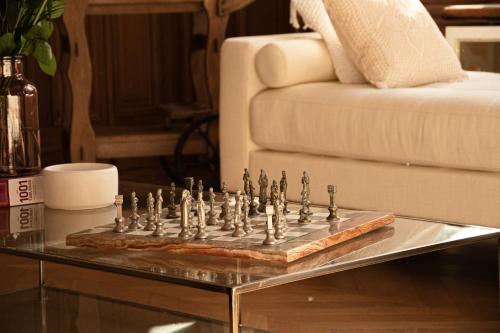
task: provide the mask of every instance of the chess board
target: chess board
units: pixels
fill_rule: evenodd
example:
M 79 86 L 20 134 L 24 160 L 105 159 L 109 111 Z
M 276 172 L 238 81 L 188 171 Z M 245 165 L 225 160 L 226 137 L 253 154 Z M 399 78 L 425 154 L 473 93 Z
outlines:
M 138 251 L 151 250 L 158 250 L 180 254 L 218 256 L 236 258 L 241 258 L 280 262 L 291 262 L 380 228 L 393 222 L 394 218 L 392 214 L 372 212 L 352 212 L 340 210 L 340 220 L 335 222 L 327 221 L 328 212 L 325 208 L 311 207 L 313 213 L 310 224 L 302 224 L 298 223 L 300 205 L 290 203 L 288 207 L 291 211 L 287 216 L 288 229 L 285 238 L 276 241 L 276 245 L 263 245 L 263 241 L 266 237 L 266 224 L 267 218 L 265 213 L 250 219 L 254 231 L 242 237 L 232 237 L 233 231 L 221 231 L 222 220 L 218 226 L 207 226 L 206 230 L 209 236 L 204 240 L 182 240 L 178 236 L 181 230 L 180 225 L 180 218 L 172 219 L 164 219 L 165 236 L 159 237 L 152 236 L 153 232 L 140 230 L 117 233 L 113 232 L 114 223 L 68 235 L 66 241 L 67 245 L 100 248 L 125 249 Z M 144 225 L 146 215 L 141 215 L 141 220 Z M 193 223 L 196 224 L 197 217 L 193 217 Z M 221 210 L 217 209 L 217 216 Z

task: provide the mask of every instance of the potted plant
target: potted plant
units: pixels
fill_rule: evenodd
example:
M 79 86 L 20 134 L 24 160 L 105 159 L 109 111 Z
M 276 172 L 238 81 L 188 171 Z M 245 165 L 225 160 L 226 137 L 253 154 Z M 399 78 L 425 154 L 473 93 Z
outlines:
M 23 71 L 23 59 L 27 56 L 33 56 L 43 72 L 53 76 L 58 68 L 49 40 L 54 29 L 53 20 L 63 15 L 65 0 L 0 0 L 0 176 L 12 176 L 35 173 L 41 169 L 40 154 L 40 145 L 38 119 L 38 96 L 36 87 L 24 78 Z

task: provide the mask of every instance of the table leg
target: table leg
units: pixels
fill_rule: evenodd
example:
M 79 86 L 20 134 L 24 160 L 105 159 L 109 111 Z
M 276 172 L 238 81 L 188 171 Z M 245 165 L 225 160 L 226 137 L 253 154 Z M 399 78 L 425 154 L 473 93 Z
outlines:
M 240 295 L 234 291 L 232 291 L 228 294 L 229 298 L 229 322 L 230 328 L 229 332 L 232 333 L 239 333 L 240 331 L 240 322 L 241 318 L 240 307 Z

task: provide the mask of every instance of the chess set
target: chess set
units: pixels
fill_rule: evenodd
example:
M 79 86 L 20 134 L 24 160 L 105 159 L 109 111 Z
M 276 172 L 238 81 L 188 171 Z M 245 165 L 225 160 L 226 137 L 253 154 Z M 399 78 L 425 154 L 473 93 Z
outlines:
M 176 204 L 176 190 L 174 182 L 170 185 L 168 206 L 164 210 L 162 189 L 157 189 L 156 198 L 150 192 L 147 197 L 147 213 L 139 214 L 138 199 L 134 191 L 130 195 L 132 209 L 130 216 L 125 218 L 122 211 L 123 195 L 118 195 L 115 202 L 117 213 L 114 223 L 68 235 L 66 241 L 67 245 L 87 247 L 138 250 L 160 250 L 178 254 L 219 256 L 224 257 L 253 259 L 277 262 L 291 262 L 317 252 L 383 227 L 393 222 L 394 218 L 392 214 L 373 212 L 348 212 L 341 214 L 335 202 L 337 190 L 336 185 L 328 185 L 329 205 L 327 209 L 311 206 L 310 198 L 309 175 L 304 171 L 302 181 L 301 204 L 288 202 L 287 197 L 288 179 L 284 170 L 280 182 L 272 181 L 268 197 L 269 182 L 265 171 L 261 170 L 259 178 L 259 192 L 257 198 L 248 169 L 244 169 L 243 192 L 229 193 L 224 183 L 222 187 L 222 198 L 218 198 L 211 187 L 208 192 L 208 205 L 204 199 L 204 190 L 202 180 L 198 182 L 196 198 L 193 189 L 195 181 L 193 177 L 186 177 L 179 204 Z

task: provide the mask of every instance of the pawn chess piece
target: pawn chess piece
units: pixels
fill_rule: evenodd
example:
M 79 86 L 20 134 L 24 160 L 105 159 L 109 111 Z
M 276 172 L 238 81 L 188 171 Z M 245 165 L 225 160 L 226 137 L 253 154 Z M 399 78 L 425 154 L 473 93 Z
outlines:
M 268 215 L 268 219 L 266 225 L 267 226 L 266 231 L 266 237 L 263 242 L 263 245 L 272 245 L 276 244 L 276 240 L 274 236 L 274 230 L 272 224 L 272 219 L 270 215 Z
M 247 195 L 243 195 L 242 198 L 243 202 L 242 209 L 243 229 L 247 234 L 253 232 L 253 229 L 248 215 L 249 213 L 249 204 Z
M 246 232 L 243 230 L 243 227 L 241 219 L 241 202 L 242 198 L 241 193 L 238 189 L 237 193 L 236 191 L 235 204 L 234 212 L 233 217 L 234 215 L 233 221 L 234 231 L 232 235 L 234 237 L 241 237 L 245 236 Z
M 277 198 L 276 197 L 273 206 L 273 216 L 272 221 L 274 228 L 274 237 L 279 240 L 279 239 L 283 239 L 285 236 L 283 232 L 282 218 L 281 217 L 283 213 L 282 214 L 281 208 L 279 204 L 279 199 Z
M 223 202 L 222 208 L 224 212 L 224 223 L 220 230 L 222 230 L 226 231 L 233 230 L 234 228 L 233 223 L 232 225 L 233 220 L 229 212 L 230 207 L 229 206 L 229 194 L 227 191 L 224 196 L 224 204 Z
M 283 170 L 282 173 L 282 177 L 280 181 L 280 193 L 283 193 L 283 199 L 282 201 L 284 206 L 283 211 L 284 215 L 285 214 L 291 213 L 290 212 L 287 207 L 288 203 L 287 198 L 287 189 L 288 185 L 287 180 L 286 171 Z
M 157 189 L 156 200 L 156 214 L 159 214 L 161 219 L 161 216 L 162 218 L 163 204 L 162 189 L 160 188 Z
M 280 222 L 282 226 L 283 231 L 285 234 L 288 230 L 287 216 L 286 215 L 284 206 L 285 204 L 284 192 L 280 192 L 279 208 L 280 214 Z
M 158 189 L 157 194 L 157 199 L 155 205 L 155 229 L 152 235 L 156 237 L 161 237 L 165 235 L 165 232 L 163 226 L 164 221 L 161 217 L 162 205 L 163 200 L 162 199 L 161 193 L 161 189 Z
M 113 230 L 113 232 L 118 233 L 123 233 L 128 229 L 125 225 L 125 221 L 123 217 L 122 207 L 123 205 L 123 195 L 116 195 L 115 198 L 115 204 L 117 213 L 116 214 L 115 222 L 116 224 Z
M 222 184 L 222 188 L 221 188 L 224 200 L 222 204 L 221 205 L 221 211 L 219 215 L 219 219 L 224 219 L 225 215 L 227 214 L 228 210 L 224 208 L 226 201 L 225 202 L 226 194 L 227 192 L 228 194 L 228 190 L 226 185 L 224 181 Z
M 205 204 L 203 200 L 203 191 L 198 191 L 197 208 L 197 215 L 198 219 L 197 232 L 195 236 L 196 239 L 205 239 L 209 236 L 208 235 L 206 231 L 205 210 Z
M 190 196 L 191 196 L 188 190 L 183 190 L 181 198 L 180 206 L 181 208 L 181 219 L 180 223 L 181 231 L 178 236 L 180 238 L 184 240 L 190 239 L 192 236 L 192 234 L 190 230 L 190 221 L 189 223 L 190 215 Z
M 140 217 L 138 213 L 138 199 L 135 192 L 132 192 L 130 196 L 131 206 L 132 210 L 132 214 L 130 216 L 130 222 L 128 226 L 128 230 L 133 231 L 137 230 L 142 228 L 142 226 L 139 222 Z
M 145 231 L 154 231 L 155 229 L 155 223 L 154 225 L 155 219 L 155 215 L 154 200 L 153 196 L 151 192 L 149 192 L 147 198 L 147 215 L 146 220 L 147 224 L 144 228 Z
M 251 217 L 254 217 L 259 215 L 258 209 L 258 205 L 255 200 L 255 194 L 254 196 L 255 188 L 252 183 L 252 180 L 249 180 L 249 193 L 248 198 L 250 202 L 249 211 L 248 215 Z
M 212 187 L 210 187 L 209 190 L 209 217 L 207 223 L 207 225 L 213 226 L 218 224 L 217 222 L 215 208 L 214 206 L 215 202 L 215 194 Z
M 338 213 L 338 209 L 335 202 L 335 195 L 337 191 L 337 189 L 335 185 L 328 185 L 328 187 L 327 187 L 330 199 L 328 208 L 329 214 L 327 218 L 325 218 L 329 221 L 337 221 L 339 220 Z
M 193 196 L 193 195 L 194 177 L 186 177 L 185 180 L 185 188 L 189 191 L 190 197 L 191 202 L 194 202 L 195 200 Z M 191 212 L 194 213 L 196 212 L 196 207 L 195 209 L 194 205 L 191 205 Z
M 262 168 L 261 171 L 259 178 L 259 205 L 257 210 L 260 212 L 264 212 L 266 211 L 267 197 L 267 193 L 268 179 L 266 174 L 264 170 Z
M 250 192 L 249 183 L 250 185 L 250 176 L 251 178 L 248 168 L 245 168 L 244 171 L 243 179 L 244 185 L 244 194 L 248 196 L 249 196 Z
M 168 207 L 167 218 L 173 219 L 178 217 L 178 215 L 176 211 L 175 199 L 175 195 L 176 187 L 174 182 L 171 182 L 169 194 L 169 203 Z

